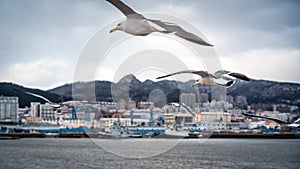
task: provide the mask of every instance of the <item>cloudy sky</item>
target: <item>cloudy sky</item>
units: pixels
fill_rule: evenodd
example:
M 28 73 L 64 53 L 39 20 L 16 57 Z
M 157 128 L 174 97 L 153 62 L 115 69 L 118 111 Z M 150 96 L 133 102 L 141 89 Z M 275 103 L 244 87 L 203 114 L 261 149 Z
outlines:
M 137 0 L 123 0 L 129 5 L 140 13 L 160 13 L 174 16 L 186 21 L 203 33 L 210 43 L 215 44 L 214 49 L 219 58 L 223 68 L 243 73 L 256 79 L 262 79 L 300 83 L 300 1 L 294 0 L 214 0 L 192 0 L 188 1 L 176 0 L 153 0 L 149 1 Z M 0 81 L 17 83 L 29 87 L 34 87 L 42 89 L 49 89 L 74 81 L 74 73 L 84 46 L 101 29 L 112 22 L 125 17 L 118 10 L 104 0 L 0 0 Z M 112 80 L 104 76 L 96 76 L 96 80 Z M 108 62 L 114 62 L 114 55 Z M 116 32 L 113 34 L 122 34 L 122 32 Z

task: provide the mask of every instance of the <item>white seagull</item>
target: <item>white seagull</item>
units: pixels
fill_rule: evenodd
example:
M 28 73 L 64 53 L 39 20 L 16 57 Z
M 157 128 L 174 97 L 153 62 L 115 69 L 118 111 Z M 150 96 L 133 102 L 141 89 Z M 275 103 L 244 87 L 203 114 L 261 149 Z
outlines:
M 213 46 L 198 36 L 192 33 L 185 31 L 184 29 L 177 25 L 173 23 L 165 22 L 158 20 L 154 20 L 145 18 L 144 16 L 136 12 L 128 6 L 121 1 L 119 0 L 106 0 L 120 10 L 127 18 L 127 19 L 119 23 L 116 28 L 111 29 L 110 32 L 111 33 L 117 30 L 121 30 L 132 35 L 141 36 L 145 36 L 153 32 L 167 33 L 173 33 L 177 36 L 187 40 L 194 43 L 206 46 Z M 152 24 L 160 28 L 162 30 L 160 30 L 153 26 L 150 24 Z
M 24 91 L 26 92 L 24 93 L 31 95 L 35 97 L 41 98 L 42 99 L 48 103 L 53 107 L 55 108 L 59 108 L 61 106 L 59 104 L 55 104 L 50 101 L 50 100 L 45 97 L 34 93 Z
M 192 86 L 194 87 L 195 85 L 212 86 L 220 86 L 231 87 L 235 81 L 233 80 L 227 81 L 226 80 L 224 84 L 215 80 L 222 79 L 223 79 L 222 75 L 227 75 L 243 80 L 248 81 L 251 79 L 246 76 L 242 74 L 223 70 L 218 71 L 213 74 L 211 74 L 206 71 L 198 71 L 192 70 L 188 70 L 184 71 L 181 71 L 170 74 L 156 78 L 159 79 L 167 77 L 178 74 L 189 73 L 196 74 L 202 77 L 196 81 Z
M 244 113 L 242 113 L 243 115 L 251 117 L 262 118 L 274 121 L 279 124 L 283 127 L 285 127 L 296 128 L 300 126 L 300 115 L 295 116 L 293 119 L 286 121 L 276 118 L 272 117 L 262 116 L 254 114 Z

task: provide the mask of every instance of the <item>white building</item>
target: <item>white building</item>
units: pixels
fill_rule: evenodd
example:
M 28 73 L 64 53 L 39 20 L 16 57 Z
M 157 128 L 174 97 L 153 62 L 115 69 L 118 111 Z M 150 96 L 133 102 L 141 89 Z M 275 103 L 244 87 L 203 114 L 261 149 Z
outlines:
M 40 117 L 44 120 L 54 120 L 55 118 L 55 113 L 52 106 L 50 104 L 46 103 L 47 104 L 41 104 L 40 107 Z
M 220 112 L 198 112 L 200 113 L 196 113 L 195 117 L 195 121 L 198 122 L 230 122 L 231 120 L 231 115 L 230 113 Z
M 30 109 L 31 107 L 31 117 L 40 117 L 40 103 L 38 102 L 31 102 Z
M 33 117 L 42 118 L 44 120 L 51 120 L 55 119 L 55 113 L 52 106 L 50 104 L 46 103 L 47 104 L 42 104 L 38 102 L 31 102 L 31 116 Z
M 0 120 L 9 120 L 17 122 L 19 118 L 18 117 L 18 107 L 19 109 L 18 97 L 5 97 L 1 96 L 0 99 Z

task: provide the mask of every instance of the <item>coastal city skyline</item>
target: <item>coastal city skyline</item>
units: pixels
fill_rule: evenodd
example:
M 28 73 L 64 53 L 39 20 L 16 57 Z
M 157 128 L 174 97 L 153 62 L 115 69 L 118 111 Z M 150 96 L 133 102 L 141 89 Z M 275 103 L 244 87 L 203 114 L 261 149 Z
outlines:
M 253 168 L 295 168 L 299 167 L 300 131 L 300 47 L 300 1 L 292 0 L 217 0 L 213 1 L 209 0 L 153 0 L 149 1 L 133 0 L 0 0 L 0 140 L 1 168 Z
M 271 1 L 252 1 L 247 4 L 237 1 L 218 2 L 202 1 L 191 1 L 184 3 L 176 0 L 156 3 L 157 2 L 124 1 L 138 11 L 145 13 L 163 13 L 182 18 L 199 29 L 209 41 L 213 44 L 223 68 L 243 73 L 255 79 L 263 79 L 284 82 L 299 83 L 299 60 L 300 52 L 298 44 L 300 32 L 298 18 L 298 1 L 279 1 L 275 3 Z M 120 12 L 114 9 L 105 1 L 62 1 L 58 3 L 54 1 L 8 1 L 2 0 L 0 5 L 1 11 L 0 20 L 3 24 L 0 34 L 1 40 L 0 52 L 1 56 L 1 82 L 11 82 L 30 87 L 49 89 L 72 82 L 77 60 L 84 45 L 95 32 L 113 20 L 124 18 Z M 103 76 L 95 79 L 113 81 L 110 76 Z M 147 74 L 146 77 L 137 77 L 142 79 L 156 80 Z M 142 41 L 149 39 L 156 44 L 154 37 L 145 37 Z M 108 65 L 103 65 L 107 72 L 113 72 Z M 118 60 L 118 52 L 114 53 L 111 63 L 114 59 Z M 191 65 L 195 70 L 198 65 Z

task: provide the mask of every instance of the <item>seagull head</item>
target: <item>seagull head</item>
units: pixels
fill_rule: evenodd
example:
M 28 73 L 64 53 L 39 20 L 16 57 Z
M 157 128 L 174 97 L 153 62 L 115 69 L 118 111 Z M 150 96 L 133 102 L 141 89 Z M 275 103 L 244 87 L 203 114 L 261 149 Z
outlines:
M 121 23 L 118 23 L 117 27 L 114 28 L 110 30 L 110 34 L 111 33 L 117 30 L 122 30 L 122 28 L 123 22 L 119 22 Z
M 193 87 L 197 85 L 201 85 L 202 83 L 202 79 L 200 79 L 196 80 L 196 82 L 191 86 Z

